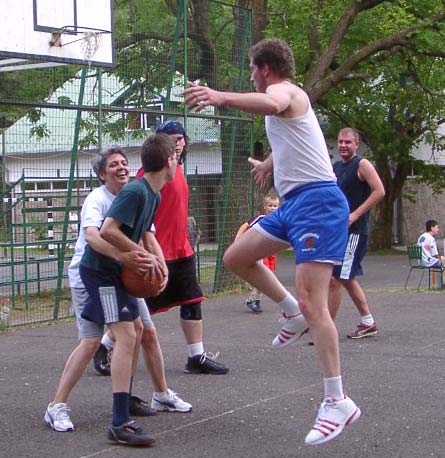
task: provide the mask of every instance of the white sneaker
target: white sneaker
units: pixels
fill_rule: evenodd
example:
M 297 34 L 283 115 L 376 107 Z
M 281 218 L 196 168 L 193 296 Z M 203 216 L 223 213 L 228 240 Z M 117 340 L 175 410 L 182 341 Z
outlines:
M 359 418 L 361 414 L 360 408 L 356 405 L 352 399 L 345 397 L 345 399 L 339 401 L 333 398 L 327 398 L 322 402 L 314 425 L 306 437 L 305 440 L 306 445 L 317 445 L 329 441 L 339 435 L 347 425 L 351 424 Z
M 157 397 L 155 392 L 153 393 L 151 405 L 152 408 L 158 411 L 180 412 L 185 413 L 192 411 L 192 405 L 184 401 L 178 397 L 176 393 L 169 389 L 167 389 L 167 394 L 162 397 Z
M 60 432 L 66 432 L 74 430 L 74 426 L 69 417 L 68 412 L 70 410 L 66 403 L 57 403 L 52 406 L 49 404 L 45 413 L 44 418 L 45 422 L 54 430 Z
M 285 317 L 282 321 L 282 325 L 281 332 L 276 336 L 272 342 L 272 347 L 278 349 L 283 348 L 297 340 L 309 331 L 309 328 L 306 320 L 301 313 L 297 315 L 289 318 Z

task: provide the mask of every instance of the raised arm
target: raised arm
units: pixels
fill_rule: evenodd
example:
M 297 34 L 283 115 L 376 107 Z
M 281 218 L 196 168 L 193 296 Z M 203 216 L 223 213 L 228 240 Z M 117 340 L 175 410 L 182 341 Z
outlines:
M 289 106 L 291 102 L 291 93 L 287 89 L 283 90 L 282 83 L 269 86 L 265 93 L 238 93 L 218 91 L 205 86 L 199 86 L 189 81 L 189 87 L 184 91 L 185 99 L 185 103 L 189 109 L 196 108 L 197 113 L 208 106 L 225 106 L 237 108 L 247 113 L 265 115 L 276 115 L 286 110 Z

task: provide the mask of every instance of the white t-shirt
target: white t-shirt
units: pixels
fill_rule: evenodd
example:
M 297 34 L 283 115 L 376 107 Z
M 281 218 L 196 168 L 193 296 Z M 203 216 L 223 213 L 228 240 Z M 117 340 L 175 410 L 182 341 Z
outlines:
M 87 227 L 95 227 L 100 228 L 107 212 L 111 205 L 115 197 L 104 185 L 103 185 L 98 188 L 93 190 L 86 198 L 82 207 L 81 214 L 81 221 L 79 235 L 75 247 L 75 251 L 68 269 L 69 284 L 71 288 L 85 288 L 80 278 L 79 271 L 79 265 L 85 249 L 86 243 L 84 232 Z
M 422 248 L 422 265 L 428 267 L 432 266 L 438 262 L 438 258 L 434 257 L 438 255 L 438 251 L 435 238 L 429 233 L 425 232 L 418 238 L 417 245 Z
M 81 219 L 79 234 L 75 247 L 75 251 L 68 269 L 68 273 L 69 283 L 71 288 L 84 288 L 79 273 L 79 265 L 87 243 L 85 239 L 84 232 L 87 227 L 95 227 L 100 228 L 115 197 L 103 184 L 98 188 L 94 189 L 86 198 L 82 207 L 80 220 Z M 155 234 L 155 228 L 153 224 L 149 230 Z

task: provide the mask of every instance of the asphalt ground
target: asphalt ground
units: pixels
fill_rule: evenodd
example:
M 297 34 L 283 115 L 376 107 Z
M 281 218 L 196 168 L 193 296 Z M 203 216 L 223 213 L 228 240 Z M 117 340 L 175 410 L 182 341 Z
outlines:
M 365 261 L 365 275 L 362 281 L 379 328 L 378 336 L 357 340 L 346 339 L 346 334 L 355 328 L 359 315 L 346 295 L 337 322 L 339 330 L 343 378 L 346 391 L 362 408 L 362 417 L 331 442 L 315 447 L 304 446 L 304 439 L 315 418 L 322 393 L 322 381 L 314 347 L 308 346 L 307 339 L 281 350 L 272 350 L 270 344 L 279 329 L 278 314 L 274 304 L 266 298 L 262 315 L 254 315 L 243 308 L 244 295 L 223 296 L 206 301 L 204 308 L 205 347 L 208 352 L 220 352 L 219 359 L 231 368 L 226 376 L 190 375 L 182 373 L 186 358 L 183 337 L 179 327 L 177 310 L 154 317 L 165 356 L 166 375 L 170 387 L 194 406 L 190 414 L 160 413 L 154 417 L 140 419 L 140 425 L 157 437 L 157 446 L 139 449 L 114 445 L 105 438 L 111 415 L 111 384 L 109 378 L 96 376 L 91 365 L 72 394 L 69 404 L 76 431 L 69 433 L 57 433 L 48 428 L 43 421 L 44 410 L 53 395 L 67 356 L 76 344 L 75 322 L 67 322 L 0 333 L 0 457 L 116 458 L 120 457 L 187 458 L 208 457 L 212 458 L 367 457 L 393 457 L 416 458 L 445 456 L 442 440 L 444 433 L 443 396 L 445 376 L 444 291 L 416 291 L 418 272 L 412 272 L 411 289 L 404 291 L 403 286 L 408 271 L 406 254 L 392 256 L 368 256 Z M 133 393 L 148 399 L 152 390 L 146 370 L 140 361 Z M 288 288 L 293 291 L 293 258 L 279 257 L 277 274 Z

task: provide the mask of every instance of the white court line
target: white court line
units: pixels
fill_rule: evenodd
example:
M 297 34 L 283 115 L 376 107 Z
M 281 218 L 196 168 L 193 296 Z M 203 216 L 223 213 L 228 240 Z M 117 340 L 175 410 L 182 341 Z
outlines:
M 168 433 L 175 432 L 220 418 L 253 407 L 257 406 L 261 404 L 294 394 L 303 392 L 307 389 L 319 386 L 319 382 L 315 384 L 309 385 L 272 397 L 261 399 L 253 403 L 244 405 L 234 409 L 209 417 L 171 429 L 164 430 L 154 435 L 154 437 L 158 437 Z M 80 458 L 92 458 L 115 450 L 116 445 L 108 448 L 100 450 L 91 454 L 78 457 Z M 418 352 L 420 351 L 444 342 L 444 339 L 439 342 L 430 343 L 416 350 Z M 402 358 L 408 355 L 399 355 L 388 360 L 388 362 L 404 359 Z M 414 352 L 407 354 L 415 354 Z M 345 353 L 344 349 L 342 353 Z
M 199 420 L 183 425 L 165 430 L 153 435 L 155 438 L 169 433 L 175 432 L 204 423 L 227 416 L 240 411 L 251 408 L 267 402 L 276 400 L 283 397 L 288 397 L 289 395 L 296 394 L 303 392 L 307 389 L 319 386 L 319 383 L 316 384 L 308 385 L 295 390 L 289 391 L 276 396 L 271 397 L 267 398 L 261 399 L 253 403 L 247 404 L 231 410 L 224 412 L 220 414 L 209 417 Z M 100 450 L 88 455 L 83 455 L 78 458 L 90 458 L 98 456 L 112 451 L 116 449 L 116 445 L 108 448 Z

